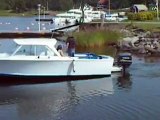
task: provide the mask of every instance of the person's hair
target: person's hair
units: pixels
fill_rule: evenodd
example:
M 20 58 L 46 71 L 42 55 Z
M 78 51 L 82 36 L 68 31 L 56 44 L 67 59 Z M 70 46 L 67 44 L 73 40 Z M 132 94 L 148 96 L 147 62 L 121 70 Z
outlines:
M 62 45 L 58 45 L 57 50 L 61 50 L 62 49 Z

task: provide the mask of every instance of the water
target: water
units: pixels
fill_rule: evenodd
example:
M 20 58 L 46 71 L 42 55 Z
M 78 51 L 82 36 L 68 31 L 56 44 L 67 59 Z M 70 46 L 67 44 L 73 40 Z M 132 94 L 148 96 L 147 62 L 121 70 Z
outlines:
M 15 32 L 27 31 L 25 32 L 29 31 L 27 32 L 32 31 L 38 31 L 39 29 L 39 25 L 37 21 L 34 19 L 38 19 L 38 17 L 36 16 L 34 17 L 0 17 L 0 32 L 4 32 L 8 31 Z M 41 31 L 47 31 L 53 28 L 55 26 L 49 22 L 44 22 L 42 23 L 41 23 L 40 27 Z M 46 18 L 52 18 L 52 16 L 46 16 Z
M 72 81 L 56 83 L 37 84 L 31 85 L 10 85 L 6 86 L 0 85 L 0 119 L 5 120 L 159 120 L 160 106 L 159 102 L 160 100 L 160 62 L 160 58 L 156 57 L 149 57 L 137 56 L 133 55 L 133 63 L 128 70 L 125 77 L 119 73 L 115 73 L 110 77 L 96 79 Z

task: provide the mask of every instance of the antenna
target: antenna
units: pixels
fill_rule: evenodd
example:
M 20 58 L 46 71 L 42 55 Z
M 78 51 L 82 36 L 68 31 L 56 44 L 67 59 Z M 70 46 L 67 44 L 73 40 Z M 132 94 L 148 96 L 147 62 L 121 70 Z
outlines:
M 40 21 L 40 17 L 41 7 L 40 9 L 41 5 L 42 4 L 38 4 L 39 17 L 39 23 L 38 21 L 39 27 L 39 33 L 41 29 L 40 26 L 41 28 Z

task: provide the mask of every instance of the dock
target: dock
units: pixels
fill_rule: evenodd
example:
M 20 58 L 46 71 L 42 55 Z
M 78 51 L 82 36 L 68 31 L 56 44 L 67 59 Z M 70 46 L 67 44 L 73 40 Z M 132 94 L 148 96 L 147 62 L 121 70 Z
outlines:
M 0 32 L 0 38 L 7 38 L 5 39 L 10 38 L 51 38 L 62 37 L 63 36 L 63 32 L 54 32 L 56 33 L 52 32 Z
M 42 19 L 35 19 L 35 21 L 48 22 L 53 22 L 53 19 L 49 19 L 45 18 L 44 19 L 40 18 Z

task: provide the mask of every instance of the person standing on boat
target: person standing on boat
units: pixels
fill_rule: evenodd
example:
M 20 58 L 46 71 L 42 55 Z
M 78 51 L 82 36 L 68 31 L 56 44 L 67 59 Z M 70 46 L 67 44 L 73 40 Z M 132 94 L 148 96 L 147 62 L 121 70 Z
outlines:
M 69 36 L 66 41 L 67 49 L 68 56 L 74 57 L 75 52 L 76 42 L 75 38 L 73 36 Z

